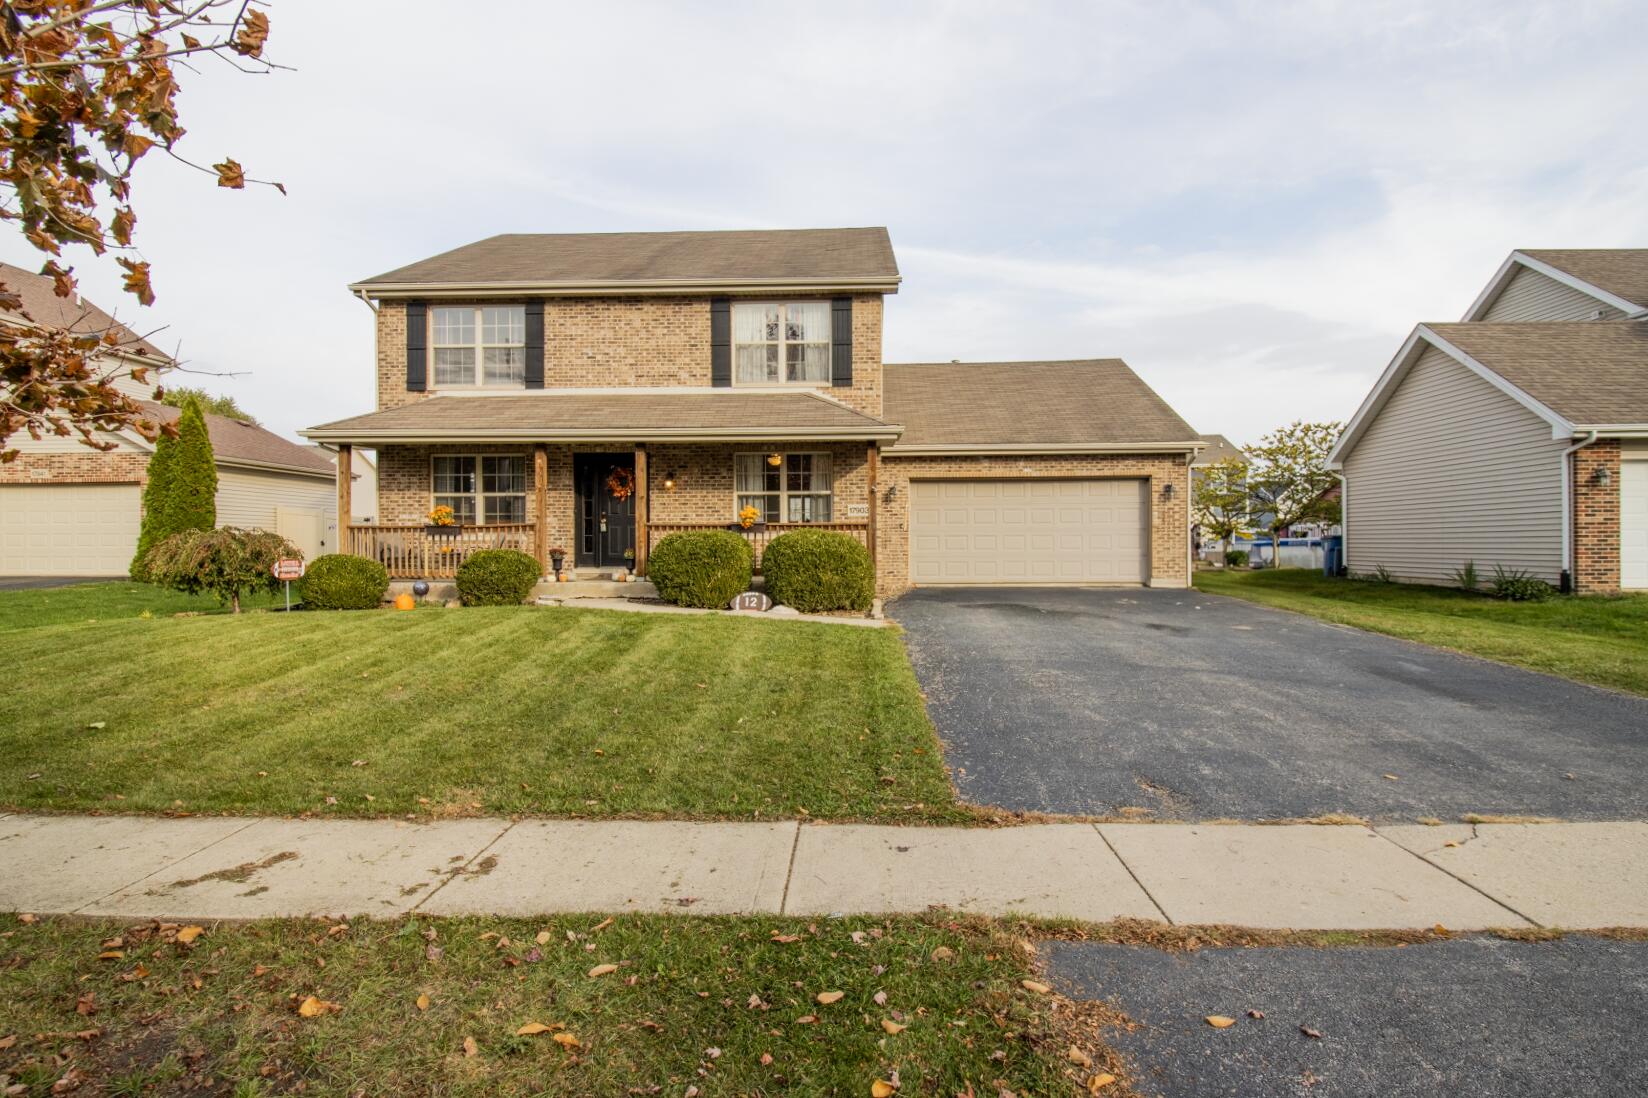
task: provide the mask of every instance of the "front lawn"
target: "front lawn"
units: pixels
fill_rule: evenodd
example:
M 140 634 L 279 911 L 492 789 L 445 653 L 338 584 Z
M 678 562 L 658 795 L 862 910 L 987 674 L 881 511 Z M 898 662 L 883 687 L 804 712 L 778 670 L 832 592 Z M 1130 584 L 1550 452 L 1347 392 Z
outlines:
M 912 918 L 827 920 L 593 915 L 540 921 L 484 919 L 329 923 L 299 920 L 212 926 L 186 945 L 177 928 L 59 919 L 0 926 L 0 1092 L 30 1096 L 53 1094 L 426 1095 L 869 1095 L 879 1079 L 906 1095 L 1086 1094 L 1093 1074 L 1121 1066 L 1093 1037 L 1095 1008 L 1076 1007 L 1021 983 L 1038 978 L 1021 944 L 991 924 Z M 1072 1047 L 1093 1066 L 1073 1063 Z M 1120 1081 L 1101 1093 L 1127 1093 Z
M 1447 588 L 1327 578 L 1312 569 L 1218 570 L 1196 572 L 1195 587 L 1207 593 L 1225 595 L 1593 684 L 1648 695 L 1648 596 L 1594 597 L 1560 597 L 1541 602 L 1506 602 Z
M 973 815 L 957 805 L 897 631 L 825 624 L 521 607 L 171 617 L 174 595 L 116 584 L 65 591 L 0 593 L 0 627 L 8 657 L 8 689 L 0 694 L 0 809 L 210 813 L 435 816 L 490 814 L 744 818 L 794 817 L 958 822 Z M 43 595 L 54 596 L 42 624 L 32 624 Z
M 98 622 L 133 618 L 145 613 L 157 617 L 185 614 L 213 614 L 229 612 L 212 596 L 184 594 L 138 583 L 120 581 L 87 583 L 55 588 L 15 590 L 0 592 L 0 632 L 49 624 Z M 282 604 L 282 599 L 258 594 L 242 598 L 243 606 L 250 609 Z

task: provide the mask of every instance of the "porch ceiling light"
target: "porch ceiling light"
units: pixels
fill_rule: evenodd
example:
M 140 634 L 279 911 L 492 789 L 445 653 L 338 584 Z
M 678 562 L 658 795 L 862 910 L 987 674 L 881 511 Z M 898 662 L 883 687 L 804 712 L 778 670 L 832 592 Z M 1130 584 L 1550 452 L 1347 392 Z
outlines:
M 672 471 L 665 474 L 663 482 L 663 486 L 666 491 L 674 491 L 676 486 L 676 474 Z

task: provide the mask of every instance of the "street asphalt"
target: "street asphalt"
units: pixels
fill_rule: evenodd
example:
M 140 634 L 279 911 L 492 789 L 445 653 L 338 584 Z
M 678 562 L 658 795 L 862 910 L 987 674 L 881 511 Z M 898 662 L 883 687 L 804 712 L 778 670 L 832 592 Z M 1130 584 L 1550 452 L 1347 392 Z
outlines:
M 907 633 L 908 648 L 963 798 L 1016 810 L 1105 815 L 1131 808 L 1150 810 L 1144 818 L 1185 820 L 1306 818 L 1344 812 L 1382 822 L 1479 814 L 1609 820 L 1648 817 L 1648 701 L 1255 605 L 1190 591 L 1081 588 L 919 588 L 888 608 Z
M 9 590 L 44 589 L 110 581 L 113 577 L 0 577 L 0 591 Z
M 1150 948 L 1080 943 L 1044 945 L 1055 986 L 1074 997 L 1108 1001 L 1139 1026 L 1108 1031 L 1107 1040 L 1130 1061 L 1139 1093 L 1166 1098 L 1227 1098 L 1292 1095 L 1320 1098 L 1536 1098 L 1619 1098 L 1648 1094 L 1648 943 L 1573 937 L 1554 942 L 1526 943 L 1474 938 L 1403 947 L 1208 949 L 1174 956 Z M 1237 1024 L 1218 1030 L 1204 1020 L 1211 1014 L 1235 1018 Z

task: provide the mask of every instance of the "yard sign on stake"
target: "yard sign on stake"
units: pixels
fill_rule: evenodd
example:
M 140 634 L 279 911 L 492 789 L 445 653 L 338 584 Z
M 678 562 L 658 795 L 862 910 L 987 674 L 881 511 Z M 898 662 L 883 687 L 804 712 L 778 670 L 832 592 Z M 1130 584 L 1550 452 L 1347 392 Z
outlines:
M 304 562 L 300 559 L 283 558 L 276 561 L 271 570 L 275 578 L 284 582 L 285 588 L 285 608 L 288 613 L 291 609 L 290 596 L 290 582 L 294 579 L 300 579 L 304 573 Z

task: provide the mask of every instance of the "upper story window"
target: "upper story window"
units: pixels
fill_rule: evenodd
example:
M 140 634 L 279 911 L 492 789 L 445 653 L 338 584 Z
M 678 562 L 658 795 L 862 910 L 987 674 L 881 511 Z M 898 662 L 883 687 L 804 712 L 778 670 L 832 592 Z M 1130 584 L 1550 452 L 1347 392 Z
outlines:
M 827 302 L 756 303 L 736 302 L 731 306 L 736 384 L 816 384 L 831 382 L 831 305 Z
M 525 376 L 525 307 L 516 306 L 439 306 L 431 309 L 432 329 L 433 380 L 435 388 L 523 385 Z

